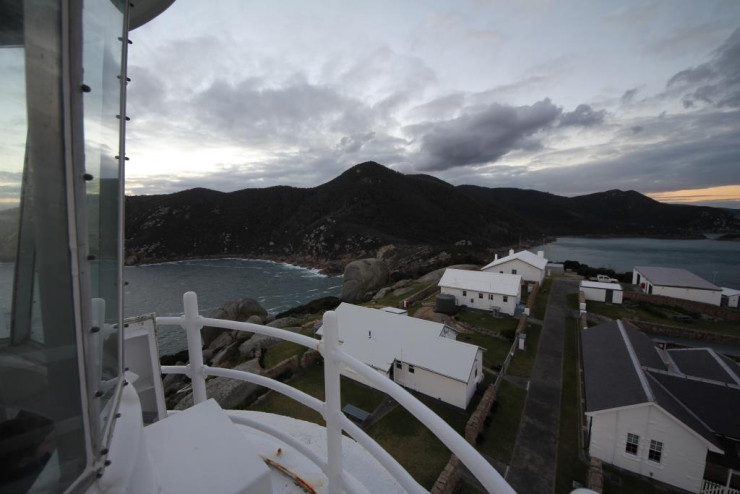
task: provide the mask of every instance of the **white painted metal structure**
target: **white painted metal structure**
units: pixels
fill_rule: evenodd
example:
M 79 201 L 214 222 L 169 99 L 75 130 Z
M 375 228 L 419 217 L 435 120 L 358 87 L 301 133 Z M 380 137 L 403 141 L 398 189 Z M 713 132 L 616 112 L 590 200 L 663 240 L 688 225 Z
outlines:
M 336 309 L 341 349 L 402 386 L 438 399 L 465 410 L 482 378 L 482 351 L 479 347 L 455 340 L 455 333 L 444 324 L 399 315 L 380 310 L 343 303 Z M 343 375 L 366 384 L 371 384 L 359 374 L 350 369 L 343 369 Z M 323 336 L 323 327 L 316 333 Z
M 642 292 L 657 295 L 704 303 L 717 306 L 721 305 L 722 288 L 684 269 L 660 267 L 634 267 L 632 284 L 637 285 Z
M 604 283 L 584 280 L 580 282 L 580 290 L 584 293 L 586 300 L 619 304 L 621 304 L 623 300 L 623 293 L 621 285 L 617 283 Z
M 489 311 L 496 310 L 503 314 L 514 315 L 521 298 L 521 275 L 495 273 L 483 271 L 473 271 L 453 269 L 447 269 L 438 284 L 443 294 L 449 294 L 454 296 L 456 305 Z
M 538 251 L 536 255 L 529 251 L 525 250 L 516 253 L 511 249 L 508 256 L 501 258 L 496 257 L 493 262 L 485 266 L 481 270 L 483 271 L 501 273 L 507 273 L 520 275 L 524 281 L 542 283 L 546 273 L 546 268 L 548 261 L 544 256 L 544 251 Z

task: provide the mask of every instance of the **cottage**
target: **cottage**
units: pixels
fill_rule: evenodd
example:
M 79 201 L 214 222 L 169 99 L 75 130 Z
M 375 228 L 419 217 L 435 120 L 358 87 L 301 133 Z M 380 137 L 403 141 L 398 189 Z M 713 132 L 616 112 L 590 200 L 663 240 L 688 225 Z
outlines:
M 733 288 L 722 287 L 721 298 L 721 306 L 732 307 L 738 308 L 739 304 L 740 294 L 740 290 L 732 289 Z
M 482 271 L 472 271 L 453 269 L 447 269 L 438 284 L 442 294 L 449 294 L 454 296 L 456 305 L 477 309 L 496 312 L 513 316 L 521 299 L 521 275 L 505 274 Z
M 722 289 L 706 280 L 684 269 L 661 267 L 635 267 L 633 271 L 633 284 L 638 286 L 643 293 L 658 295 L 709 304 L 719 306 L 721 303 Z
M 444 324 L 391 313 L 380 310 L 343 303 L 336 309 L 340 342 L 344 351 L 373 368 L 402 386 L 440 400 L 465 410 L 483 377 L 482 366 L 482 351 L 480 347 L 455 340 L 456 332 Z M 341 371 L 345 376 L 366 384 L 361 376 L 346 368 Z M 321 327 L 316 334 L 321 337 L 323 332 Z
M 516 253 L 511 249 L 508 256 L 500 258 L 496 255 L 494 261 L 482 268 L 481 271 L 501 273 L 508 273 L 521 276 L 524 281 L 542 283 L 545 277 L 548 261 L 544 256 L 544 251 L 538 251 L 536 255 L 531 252 L 524 250 Z
M 580 291 L 584 293 L 586 300 L 618 304 L 622 303 L 623 296 L 621 284 L 615 283 L 605 283 L 584 280 L 580 282 Z
M 740 437 L 740 365 L 708 348 L 673 350 L 658 349 L 648 337 L 629 324 L 621 321 L 612 321 L 583 331 L 581 335 L 583 358 L 589 454 L 605 462 L 692 492 L 723 492 L 714 488 L 727 485 L 738 468 L 737 448 Z

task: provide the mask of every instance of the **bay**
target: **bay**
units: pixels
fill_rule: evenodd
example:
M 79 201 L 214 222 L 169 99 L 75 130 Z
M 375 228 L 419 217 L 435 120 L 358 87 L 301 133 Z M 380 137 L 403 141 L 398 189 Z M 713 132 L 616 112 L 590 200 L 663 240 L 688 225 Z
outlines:
M 531 248 L 532 251 L 543 250 L 546 258 L 552 262 L 560 262 L 572 260 L 594 267 L 610 268 L 618 272 L 631 272 L 635 266 L 660 266 L 686 269 L 720 286 L 740 289 L 740 241 L 720 241 L 712 239 L 688 240 L 637 238 L 602 238 L 560 237 L 554 242 Z
M 256 299 L 272 315 L 325 296 L 337 296 L 341 293 L 342 277 L 321 275 L 318 271 L 270 261 L 246 259 L 208 259 L 125 267 L 124 316 L 128 317 L 154 312 L 159 316 L 171 316 L 183 314 L 182 297 L 186 291 L 197 292 L 200 312 L 203 315 L 231 300 L 248 297 Z M 160 327 L 158 333 L 160 355 L 175 353 L 187 348 L 184 330 L 172 327 Z

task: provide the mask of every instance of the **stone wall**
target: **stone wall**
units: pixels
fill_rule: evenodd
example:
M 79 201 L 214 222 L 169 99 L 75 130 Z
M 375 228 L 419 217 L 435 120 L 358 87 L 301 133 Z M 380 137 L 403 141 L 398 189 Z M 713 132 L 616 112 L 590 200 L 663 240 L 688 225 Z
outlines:
M 523 314 L 523 315 L 520 316 L 519 322 L 516 329 L 515 334 L 519 334 L 525 331 L 525 330 L 527 326 L 527 316 Z
M 471 445 L 475 446 L 478 437 L 485 427 L 485 420 L 489 414 L 492 406 L 496 398 L 496 389 L 493 384 L 487 388 L 474 412 L 471 415 L 465 427 L 465 438 Z
M 625 291 L 623 295 L 623 300 L 644 301 L 656 305 L 678 308 L 693 312 L 704 314 L 710 317 L 723 319 L 729 321 L 740 321 L 740 310 L 737 308 L 724 307 L 686 300 L 657 295 L 647 294 L 639 292 Z
M 535 301 L 540 289 L 540 284 L 538 283 L 534 283 L 533 289 L 531 291 L 528 296 L 526 307 L 530 309 L 531 310 L 534 306 Z
M 431 494 L 450 494 L 454 493 L 459 483 L 461 476 L 460 461 L 456 456 L 452 455 L 450 459 L 433 486 L 431 490 Z
M 590 463 L 588 475 L 587 487 L 592 490 L 598 493 L 603 493 L 603 484 L 604 480 L 602 464 L 602 460 L 596 457 L 592 457 Z

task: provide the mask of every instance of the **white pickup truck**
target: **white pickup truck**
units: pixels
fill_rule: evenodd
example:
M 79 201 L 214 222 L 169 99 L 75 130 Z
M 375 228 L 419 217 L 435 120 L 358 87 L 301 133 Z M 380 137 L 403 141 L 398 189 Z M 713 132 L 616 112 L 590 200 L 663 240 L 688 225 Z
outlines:
M 602 282 L 605 283 L 618 283 L 619 281 L 606 275 L 598 274 L 595 278 L 591 278 L 592 281 Z

